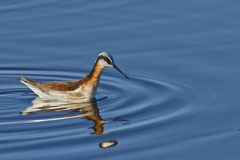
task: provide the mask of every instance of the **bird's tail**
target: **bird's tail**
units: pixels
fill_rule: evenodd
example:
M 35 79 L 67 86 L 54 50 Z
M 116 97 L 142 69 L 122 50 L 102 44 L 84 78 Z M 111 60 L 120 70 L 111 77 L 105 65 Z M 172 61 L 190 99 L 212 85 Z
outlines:
M 29 88 L 40 97 L 43 98 L 48 98 L 48 96 L 41 88 L 39 84 L 41 84 L 41 82 L 34 81 L 22 76 L 21 75 L 20 81 L 24 84 Z
M 23 76 L 21 76 L 20 81 L 25 84 L 37 85 L 38 83 L 38 82 L 31 80 Z

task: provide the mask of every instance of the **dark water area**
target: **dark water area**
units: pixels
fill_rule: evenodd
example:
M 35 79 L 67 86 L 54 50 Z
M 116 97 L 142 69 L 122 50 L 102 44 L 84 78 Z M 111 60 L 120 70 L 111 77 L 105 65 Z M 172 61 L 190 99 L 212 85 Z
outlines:
M 74 0 L 70 1 L 58 0 L 25 1 L 13 0 L 11 1 L 2 1 L 0 7 L 0 159 L 7 160 L 78 159 L 97 160 L 110 159 L 119 160 L 148 159 L 157 160 L 161 159 L 168 160 L 214 160 L 238 160 L 240 156 L 239 148 L 240 144 L 240 90 L 240 76 L 239 72 L 240 64 L 240 2 L 236 0 L 206 0 L 198 1 L 194 0 L 148 1 L 136 0 L 128 1 L 96 1 Z M 89 73 L 98 54 L 104 50 L 112 54 L 117 65 L 130 77 L 130 81 L 125 79 L 111 68 L 106 68 L 102 74 L 95 101 L 82 104 L 50 104 L 46 102 L 37 103 L 36 95 L 18 81 L 21 75 L 41 81 L 70 80 L 78 79 Z

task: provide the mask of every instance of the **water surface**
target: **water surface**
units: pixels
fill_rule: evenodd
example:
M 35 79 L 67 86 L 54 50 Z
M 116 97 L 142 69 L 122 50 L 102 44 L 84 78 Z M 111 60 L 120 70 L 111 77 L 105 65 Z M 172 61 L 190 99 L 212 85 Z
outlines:
M 240 65 L 240 24 L 239 20 L 240 8 L 240 2 L 234 0 L 230 1 L 223 0 L 201 1 L 191 0 L 176 1 L 122 1 L 116 2 L 106 1 L 92 2 L 81 0 L 66 1 L 60 0 L 24 1 L 15 0 L 2 2 L 0 8 L 0 145 L 1 160 L 77 159 L 99 160 L 106 159 L 124 160 L 141 159 L 165 159 L 174 160 L 199 159 L 238 160 L 240 155 L 238 149 L 240 145 L 239 104 L 239 85 L 240 77 L 238 73 Z M 32 92 L 18 81 L 21 75 L 41 81 L 68 80 L 79 79 L 90 71 L 97 55 L 102 51 L 107 51 L 112 54 L 117 65 L 130 77 L 129 81 L 125 79 L 114 70 L 110 68 L 104 70 L 95 100 L 82 103 L 61 104 L 54 102 L 40 102 Z

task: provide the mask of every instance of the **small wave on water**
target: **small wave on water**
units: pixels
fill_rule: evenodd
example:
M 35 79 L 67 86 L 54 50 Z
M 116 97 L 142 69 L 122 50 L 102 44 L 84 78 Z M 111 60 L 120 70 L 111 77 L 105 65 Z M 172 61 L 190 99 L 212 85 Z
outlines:
M 11 150 L 28 150 L 37 145 L 48 148 L 49 147 L 58 145 L 60 143 L 66 143 L 70 148 L 75 146 L 74 141 L 79 141 L 87 147 L 93 147 L 107 148 L 117 146 L 122 143 L 118 139 L 119 134 L 129 133 L 130 135 L 137 134 L 139 130 L 154 127 L 160 127 L 172 123 L 176 123 L 175 119 L 180 119 L 185 116 L 190 116 L 192 105 L 202 100 L 202 96 L 198 93 L 197 88 L 186 83 L 184 81 L 171 79 L 168 77 L 153 77 L 145 75 L 130 75 L 130 81 L 127 81 L 116 74 L 104 72 L 101 78 L 100 83 L 96 97 L 91 100 L 81 102 L 73 102 L 69 103 L 50 100 L 43 100 L 37 97 L 26 87 L 19 82 L 20 75 L 25 75 L 29 77 L 40 81 L 69 80 L 78 79 L 89 72 L 85 69 L 56 69 L 52 70 L 35 68 L 30 69 L 26 68 L 1 68 L 0 74 L 1 78 L 0 104 L 1 102 L 0 114 L 1 138 L 5 137 L 1 150 L 7 152 Z M 101 135 L 99 139 L 93 135 Z

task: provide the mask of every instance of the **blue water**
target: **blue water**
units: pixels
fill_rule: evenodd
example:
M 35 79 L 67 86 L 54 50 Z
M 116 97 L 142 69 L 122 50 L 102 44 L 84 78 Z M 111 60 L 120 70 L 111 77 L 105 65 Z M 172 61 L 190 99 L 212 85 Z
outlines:
M 2 1 L 0 7 L 0 159 L 7 160 L 77 159 L 98 160 L 112 159 L 117 160 L 149 159 L 156 160 L 214 160 L 239 160 L 240 132 L 239 70 L 240 66 L 240 2 L 236 0 L 229 1 L 225 0 L 185 0 L 157 1 L 129 0 L 116 1 L 52 0 L 30 1 L 13 0 L 11 1 Z M 36 97 L 28 88 L 18 81 L 21 75 L 40 81 L 67 80 L 79 79 L 90 71 L 98 53 L 106 51 L 112 54 L 119 67 L 130 77 L 129 81 L 125 79 L 117 72 L 110 68 L 105 69 L 102 75 L 95 101 L 82 104 L 66 104 L 56 105 L 43 103 L 42 107 L 35 105 Z M 108 142 L 116 142 L 111 148 L 101 148 L 101 143 Z

